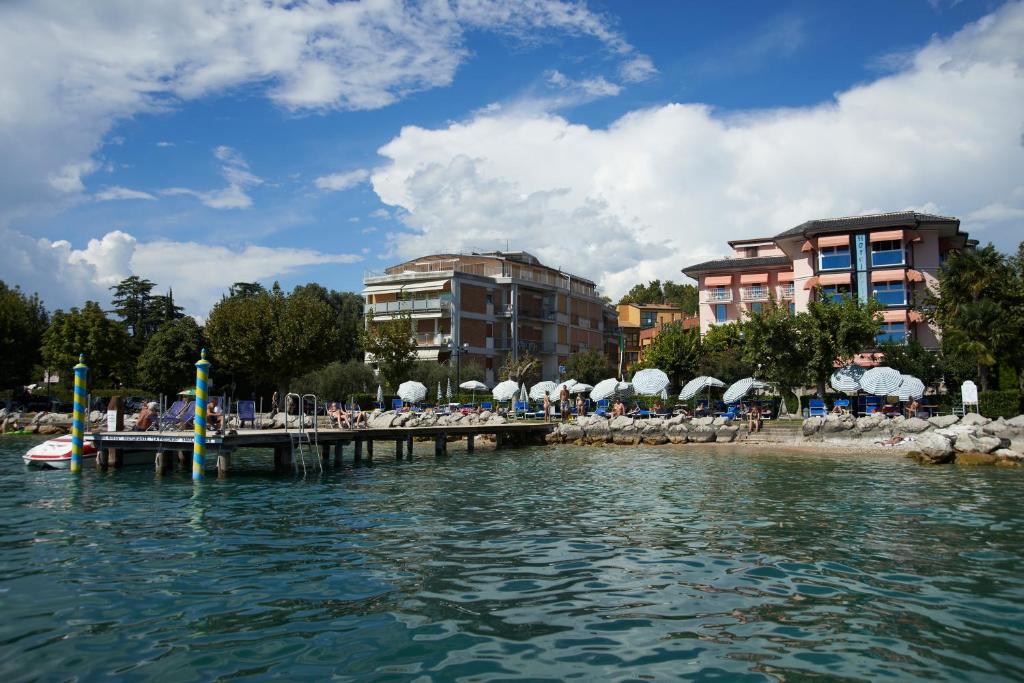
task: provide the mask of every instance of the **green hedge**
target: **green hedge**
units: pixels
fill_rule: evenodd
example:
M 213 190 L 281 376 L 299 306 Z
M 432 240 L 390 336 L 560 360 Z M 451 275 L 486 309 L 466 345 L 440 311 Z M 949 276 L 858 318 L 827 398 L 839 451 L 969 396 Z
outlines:
M 1022 414 L 1020 394 L 1014 390 L 998 391 L 993 390 L 979 392 L 979 410 L 982 415 L 991 418 L 1003 417 L 1010 418 Z

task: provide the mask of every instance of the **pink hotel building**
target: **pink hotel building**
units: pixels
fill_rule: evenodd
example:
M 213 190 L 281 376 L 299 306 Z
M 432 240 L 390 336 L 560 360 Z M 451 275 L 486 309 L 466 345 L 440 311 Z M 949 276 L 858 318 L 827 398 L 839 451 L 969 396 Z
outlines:
M 812 220 L 769 238 L 729 241 L 733 256 L 686 267 L 681 272 L 698 281 L 700 330 L 704 335 L 712 325 L 738 321 L 746 314 L 756 314 L 772 299 L 794 312 L 805 311 L 812 296 L 839 297 L 848 295 L 860 298 L 873 297 L 885 306 L 882 330 L 876 341 L 903 341 L 914 338 L 927 347 L 938 347 L 937 335 L 922 319 L 917 307 L 923 300 L 927 287 L 934 286 L 938 267 L 949 252 L 977 244 L 959 229 L 959 219 L 907 211 L 903 212 Z

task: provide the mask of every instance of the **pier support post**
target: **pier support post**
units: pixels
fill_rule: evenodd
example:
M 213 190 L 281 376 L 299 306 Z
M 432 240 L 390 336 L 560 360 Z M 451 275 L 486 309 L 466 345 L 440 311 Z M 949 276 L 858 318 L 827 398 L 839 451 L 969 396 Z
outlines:
M 217 457 L 217 464 L 218 478 L 225 478 L 230 468 L 230 453 L 219 453 Z
M 366 460 L 367 464 L 373 464 L 374 444 L 373 439 L 366 442 Z
M 475 434 L 471 433 L 467 435 L 467 453 L 473 453 L 475 449 Z
M 362 447 L 363 445 L 362 440 L 357 438 L 354 442 L 354 447 L 353 464 L 359 466 L 362 462 Z
M 123 459 L 121 450 L 111 448 L 107 450 L 107 465 L 112 468 L 119 469 L 123 466 Z
M 407 442 L 406 451 L 407 455 L 406 456 L 409 461 L 412 461 L 413 457 L 414 447 L 414 440 L 412 436 L 407 437 Z
M 435 437 L 435 458 L 447 457 L 447 438 L 443 435 L 439 435 Z
M 334 456 L 333 463 L 335 468 L 341 468 L 343 465 L 343 442 L 338 441 L 334 446 Z
M 180 469 L 183 471 L 187 470 L 189 466 L 189 461 L 185 451 L 180 449 L 177 453 L 177 458 Z
M 162 474 L 168 472 L 172 469 L 173 463 L 170 453 L 160 450 L 155 453 L 155 468 L 156 472 Z
M 395 444 L 395 451 L 396 461 L 401 461 L 403 458 L 403 448 L 404 442 L 400 439 L 396 439 Z
M 103 448 L 97 450 L 96 466 L 98 470 L 106 470 L 108 466 L 107 449 Z

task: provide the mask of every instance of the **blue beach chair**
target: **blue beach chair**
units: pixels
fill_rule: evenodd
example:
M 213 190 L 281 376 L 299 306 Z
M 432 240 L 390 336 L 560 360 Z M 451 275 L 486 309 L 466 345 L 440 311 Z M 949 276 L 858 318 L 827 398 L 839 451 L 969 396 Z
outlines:
M 813 417 L 816 416 L 827 416 L 827 411 L 825 401 L 821 399 L 810 399 L 809 404 L 809 416 Z
M 400 398 L 392 399 L 392 404 L 391 409 L 395 411 L 400 411 L 403 407 L 403 402 Z
M 175 418 L 170 426 L 175 429 L 179 429 L 183 430 L 189 428 L 193 421 L 195 416 L 195 401 L 190 401 L 185 407 L 179 415 Z
M 492 402 L 481 402 L 480 404 L 481 410 L 486 411 L 491 411 L 493 410 L 493 406 Z
M 602 416 L 606 415 L 608 411 L 609 405 L 609 401 L 606 399 L 602 399 L 597 402 L 597 407 L 594 414 Z
M 158 423 L 162 430 L 164 424 L 173 424 L 186 406 L 186 401 L 180 399 L 173 402 L 164 413 L 159 416 Z
M 253 428 L 255 425 L 256 413 L 255 415 L 256 402 L 251 400 L 243 400 L 237 402 L 236 407 L 238 419 L 238 427 L 243 427 L 245 422 L 249 422 Z

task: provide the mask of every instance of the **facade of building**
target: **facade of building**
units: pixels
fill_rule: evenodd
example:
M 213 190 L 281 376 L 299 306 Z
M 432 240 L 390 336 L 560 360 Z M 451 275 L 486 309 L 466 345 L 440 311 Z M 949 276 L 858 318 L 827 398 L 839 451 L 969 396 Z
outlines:
M 683 273 L 698 281 L 700 327 L 705 334 L 713 325 L 738 321 L 745 315 L 758 313 L 771 299 L 795 312 L 805 311 L 812 296 L 874 298 L 884 305 L 882 331 L 877 341 L 903 341 L 914 338 L 929 348 L 939 345 L 934 330 L 924 323 L 918 309 L 930 287 L 934 287 L 939 266 L 949 252 L 974 245 L 960 229 L 959 219 L 909 211 L 815 220 L 811 220 L 770 238 L 730 241 L 731 257 L 684 267 Z
M 570 355 L 593 348 L 606 351 L 606 327 L 609 323 L 606 307 L 592 281 L 544 265 L 527 252 L 495 252 L 463 255 L 441 254 L 426 256 L 387 268 L 384 272 L 365 276 L 363 294 L 367 313 L 373 312 L 367 324 L 407 313 L 411 316 L 411 332 L 417 343 L 417 357 L 422 360 L 477 362 L 486 369 L 482 380 L 490 385 L 502 379 L 497 374 L 507 355 L 531 354 L 541 360 L 543 377 L 553 378 Z
M 699 317 L 686 314 L 679 306 L 668 304 L 619 304 L 617 308 L 619 329 L 623 338 L 623 370 L 630 368 L 643 358 L 643 354 L 666 324 L 682 324 L 685 330 L 699 325 Z

